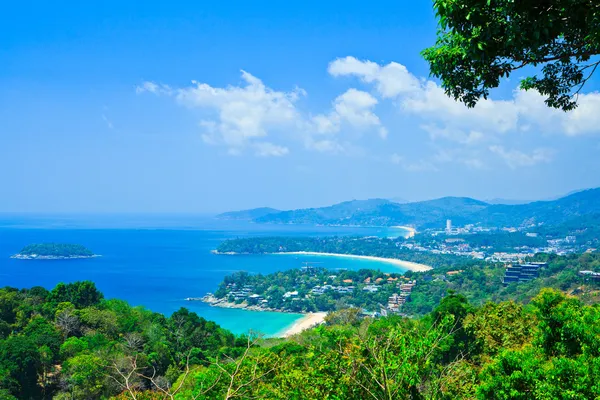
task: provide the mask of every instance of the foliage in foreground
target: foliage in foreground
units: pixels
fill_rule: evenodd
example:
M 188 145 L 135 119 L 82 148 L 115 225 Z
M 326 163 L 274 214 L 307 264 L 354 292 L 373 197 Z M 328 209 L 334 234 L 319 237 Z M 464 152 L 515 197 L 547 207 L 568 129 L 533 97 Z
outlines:
M 524 67 L 541 67 L 541 76 L 535 75 L 521 79 L 521 89 L 534 89 L 546 98 L 547 105 L 565 110 L 576 108 L 576 95 L 596 69 L 600 62 L 592 58 L 600 53 L 600 4 L 595 0 L 520 0 L 436 0 L 434 4 L 440 27 L 436 44 L 423 52 L 433 75 L 441 79 L 443 87 L 449 95 L 471 107 L 481 98 L 487 98 L 490 89 L 498 87 L 501 79 Z
M 375 320 L 347 320 L 345 325 L 322 326 L 281 343 L 263 342 L 261 346 L 252 347 L 239 359 L 200 368 L 187 377 L 178 398 L 219 399 L 223 398 L 310 399 L 565 399 L 591 399 L 600 395 L 598 380 L 600 376 L 600 315 L 598 307 L 584 305 L 577 299 L 552 290 L 543 290 L 527 308 L 512 302 L 490 303 L 475 309 L 460 295 L 448 295 L 433 313 L 419 320 L 392 317 Z
M 0 399 L 51 399 L 84 399 L 107 398 L 128 389 L 141 390 L 171 385 L 185 369 L 186 365 L 208 365 L 211 359 L 223 354 L 234 357 L 244 350 L 245 340 L 182 308 L 168 318 L 140 307 L 132 307 L 122 300 L 105 300 L 93 283 L 85 281 L 58 285 L 50 292 L 40 287 L 21 290 L 10 288 L 0 289 Z M 125 378 L 134 364 L 137 374 Z
M 600 396 L 600 308 L 595 305 L 585 305 L 579 299 L 545 288 L 526 307 L 513 302 L 489 303 L 474 308 L 462 294 L 448 294 L 433 312 L 419 319 L 391 317 L 374 320 L 360 318 L 358 313 L 345 310 L 328 315 L 327 324 L 288 339 L 262 339 L 256 336 L 236 338 L 216 325 L 182 309 L 169 318 L 116 300 L 104 300 L 89 282 L 58 286 L 50 292 L 40 288 L 19 291 L 7 288 L 0 290 L 0 319 L 2 323 L 0 346 L 0 399 L 98 399 L 102 398 L 131 399 L 397 399 L 588 399 Z

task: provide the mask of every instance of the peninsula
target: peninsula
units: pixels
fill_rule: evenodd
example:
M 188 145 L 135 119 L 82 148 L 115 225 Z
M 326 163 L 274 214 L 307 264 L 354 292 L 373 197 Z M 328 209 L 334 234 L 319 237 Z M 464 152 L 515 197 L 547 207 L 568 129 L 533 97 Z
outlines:
M 83 245 L 75 244 L 45 243 L 41 243 L 39 244 L 31 244 L 26 246 L 18 253 L 10 257 L 16 259 L 30 260 L 34 259 L 39 260 L 76 259 L 98 257 L 94 253 Z
M 435 254 L 416 251 L 403 247 L 406 239 L 402 238 L 397 239 L 373 237 L 336 236 L 326 237 L 287 237 L 275 236 L 269 237 L 239 238 L 226 240 L 220 244 L 214 252 L 216 254 L 288 254 L 345 257 L 357 258 L 393 264 L 403 270 L 408 270 L 416 272 L 421 272 L 442 266 L 454 265 L 458 266 L 472 261 L 467 257 L 460 257 L 448 254 Z
M 237 272 L 224 278 L 216 291 L 201 298 L 190 298 L 186 300 L 200 300 L 216 307 L 237 308 L 258 311 L 271 311 L 297 313 L 320 313 L 345 309 L 351 307 L 359 308 L 367 312 L 400 312 L 402 306 L 408 299 L 416 281 L 399 273 L 385 273 L 378 270 L 362 269 L 357 271 L 347 270 L 335 271 L 308 265 L 302 268 L 282 271 L 266 275 Z

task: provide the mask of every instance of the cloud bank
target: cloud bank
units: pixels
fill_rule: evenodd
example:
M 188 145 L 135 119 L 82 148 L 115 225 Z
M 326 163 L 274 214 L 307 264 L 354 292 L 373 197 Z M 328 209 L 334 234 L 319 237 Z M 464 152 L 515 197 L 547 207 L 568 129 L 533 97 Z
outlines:
M 393 151 L 387 156 L 391 164 L 401 166 L 408 171 L 435 171 L 444 163 L 457 162 L 470 168 L 482 169 L 493 159 L 513 169 L 551 162 L 556 150 L 541 146 L 529 149 L 518 149 L 506 144 L 508 135 L 530 133 L 576 137 L 600 133 L 600 93 L 594 92 L 580 95 L 578 109 L 568 113 L 549 108 L 544 104 L 542 96 L 533 91 L 514 90 L 508 99 L 484 99 L 470 109 L 448 97 L 436 82 L 413 74 L 402 64 L 395 62 L 381 64 L 349 56 L 333 60 L 326 69 L 332 78 L 347 80 L 351 86 L 332 100 L 329 109 L 314 113 L 299 106 L 300 100 L 307 97 L 307 92 L 297 87 L 285 91 L 273 89 L 252 74 L 241 70 L 241 84 L 218 87 L 195 81 L 188 87 L 175 88 L 161 83 L 144 82 L 135 89 L 138 94 L 148 93 L 172 98 L 178 103 L 199 113 L 200 134 L 205 143 L 225 148 L 228 155 L 250 153 L 260 157 L 282 157 L 299 150 L 343 154 L 355 154 L 358 147 L 352 140 L 363 137 L 380 141 L 403 130 L 390 118 L 383 118 L 379 111 L 381 106 L 387 104 L 398 115 L 411 119 L 421 132 L 424 139 L 436 144 L 437 151 L 427 160 L 410 160 L 398 151 Z

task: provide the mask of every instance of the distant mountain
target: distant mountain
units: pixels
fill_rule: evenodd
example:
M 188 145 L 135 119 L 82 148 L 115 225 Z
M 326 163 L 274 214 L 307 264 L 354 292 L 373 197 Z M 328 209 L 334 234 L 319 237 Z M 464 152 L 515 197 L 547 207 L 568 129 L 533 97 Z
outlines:
M 270 209 L 259 209 L 221 214 L 220 218 L 235 219 L 249 219 L 259 223 L 302 224 L 377 226 L 412 225 L 421 228 L 444 228 L 446 219 L 451 219 L 455 227 L 467 224 L 479 224 L 499 227 L 528 225 L 534 223 L 543 223 L 552 225 L 564 223 L 587 215 L 600 213 L 600 188 L 580 191 L 556 200 L 531 202 L 526 204 L 493 204 L 466 197 L 448 197 L 432 200 L 401 204 L 384 199 L 353 200 L 326 207 L 281 211 Z
M 218 219 L 227 220 L 254 220 L 268 215 L 270 214 L 279 213 L 282 211 L 273 208 L 265 207 L 261 207 L 263 208 L 258 208 L 246 210 L 229 212 L 223 213 L 216 216 Z
M 531 200 L 523 200 L 511 199 L 493 198 L 495 199 L 491 199 L 485 200 L 486 203 L 493 204 L 514 205 L 531 203 L 533 201 Z
M 484 201 L 490 204 L 496 204 L 515 205 L 532 203 L 538 201 L 551 201 L 556 200 L 589 190 L 593 190 L 593 188 L 588 188 L 582 189 L 573 190 L 565 194 L 552 196 L 537 200 L 526 200 L 498 198 L 490 199 Z
M 600 212 L 600 188 L 578 191 L 573 194 L 555 200 L 545 201 L 538 201 L 526 204 L 518 205 L 491 205 L 474 216 L 478 222 L 490 225 L 503 226 L 511 225 L 516 226 L 526 223 L 535 223 L 558 224 L 566 222 L 575 218 Z
M 304 209 L 288 211 L 266 215 L 254 221 L 262 223 L 269 223 L 342 225 L 380 226 L 403 225 L 433 225 L 448 218 L 454 218 L 461 223 L 466 217 L 486 208 L 488 204 L 474 199 L 453 197 L 446 197 L 439 199 L 413 203 L 399 204 L 383 199 L 355 200 L 341 203 L 328 207 Z
M 411 202 L 403 198 L 399 197 L 394 197 L 386 199 L 392 202 L 403 204 L 403 203 L 407 203 Z
M 266 223 L 283 223 L 306 224 L 322 224 L 333 225 L 337 224 L 348 225 L 355 225 L 354 217 L 366 214 L 371 215 L 375 218 L 380 214 L 379 210 L 383 207 L 396 204 L 388 200 L 382 199 L 370 199 L 368 200 L 355 200 L 343 202 L 332 206 L 317 208 L 313 208 L 294 210 L 265 215 L 256 219 L 255 222 Z

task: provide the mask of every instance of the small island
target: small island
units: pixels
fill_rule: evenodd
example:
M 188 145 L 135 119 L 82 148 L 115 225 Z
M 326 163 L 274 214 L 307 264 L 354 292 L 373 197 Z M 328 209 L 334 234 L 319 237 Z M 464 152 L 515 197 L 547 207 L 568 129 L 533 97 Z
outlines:
M 83 245 L 75 244 L 45 243 L 39 244 L 31 244 L 26 246 L 18 253 L 12 256 L 10 258 L 29 260 L 35 259 L 40 260 L 75 259 L 98 257 L 94 253 Z

